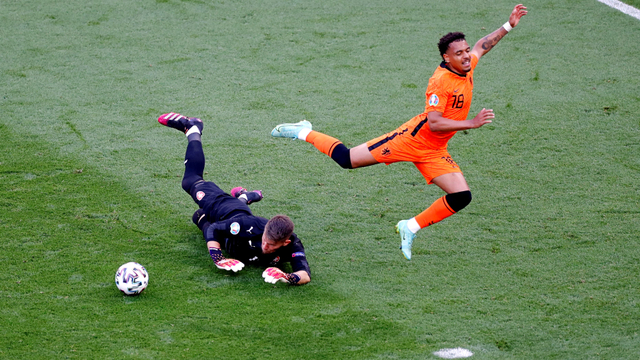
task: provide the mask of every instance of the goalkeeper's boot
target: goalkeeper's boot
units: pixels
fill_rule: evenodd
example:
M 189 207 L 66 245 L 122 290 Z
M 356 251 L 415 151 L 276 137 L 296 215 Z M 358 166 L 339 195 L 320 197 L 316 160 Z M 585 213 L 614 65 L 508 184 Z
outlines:
M 161 115 L 158 119 L 158 122 L 164 125 L 178 130 L 185 133 L 193 126 L 197 126 L 202 134 L 203 126 L 202 120 L 198 118 L 189 118 L 183 115 L 176 113 L 172 112 Z
M 308 120 L 303 120 L 296 123 L 286 123 L 277 125 L 271 132 L 271 136 L 276 137 L 281 137 L 288 138 L 297 139 L 299 134 L 301 130 L 306 129 L 312 130 L 312 125 Z
M 263 196 L 262 192 L 259 190 L 248 191 L 248 190 L 242 187 L 236 187 L 231 190 L 232 196 L 246 202 L 247 205 L 262 200 Z
M 396 233 L 399 233 L 401 237 L 401 244 L 400 248 L 403 254 L 407 260 L 411 260 L 411 250 L 412 244 L 416 234 L 410 231 L 407 225 L 408 220 L 400 220 L 396 226 Z

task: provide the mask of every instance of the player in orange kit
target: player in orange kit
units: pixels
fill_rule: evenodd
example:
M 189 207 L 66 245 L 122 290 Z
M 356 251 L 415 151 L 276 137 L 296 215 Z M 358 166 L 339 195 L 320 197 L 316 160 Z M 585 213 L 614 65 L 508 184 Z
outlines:
M 448 140 L 458 131 L 478 128 L 488 123 L 495 117 L 492 109 L 482 109 L 473 119 L 466 119 L 472 102 L 473 78 L 474 70 L 480 58 L 494 47 L 527 13 L 526 7 L 521 4 L 514 7 L 508 22 L 490 34 L 479 40 L 471 50 L 462 32 L 449 33 L 441 38 L 438 45 L 443 61 L 430 79 L 426 93 L 426 111 L 405 123 L 395 130 L 365 143 L 350 149 L 336 139 L 313 130 L 310 122 L 304 120 L 298 123 L 280 124 L 273 129 L 271 136 L 305 140 L 330 157 L 344 168 L 350 169 L 382 163 L 389 164 L 402 161 L 413 162 L 429 184 L 435 184 L 447 193 L 428 208 L 413 218 L 399 221 L 395 228 L 401 237 L 401 248 L 405 257 L 410 261 L 412 244 L 418 230 L 438 222 L 456 213 L 468 205 L 472 199 L 470 189 L 460 169 L 447 151 Z

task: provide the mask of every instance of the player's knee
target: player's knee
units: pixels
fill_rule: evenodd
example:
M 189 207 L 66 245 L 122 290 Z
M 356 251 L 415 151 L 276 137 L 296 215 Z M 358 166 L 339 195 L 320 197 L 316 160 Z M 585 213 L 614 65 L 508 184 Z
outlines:
M 194 181 L 190 179 L 186 178 L 183 178 L 181 185 L 184 191 L 190 194 L 190 190 L 192 185 L 194 184 Z
M 468 190 L 465 191 L 449 194 L 446 195 L 446 200 L 452 210 L 456 212 L 460 211 L 464 208 L 471 202 L 472 198 L 471 192 Z
M 184 177 L 181 184 L 184 191 L 190 194 L 193 187 L 194 186 L 199 183 L 205 181 L 199 176 L 187 176 L 189 177 Z
M 188 193 L 189 194 L 191 194 L 191 190 L 194 185 L 196 184 L 204 181 L 203 178 L 199 175 L 189 175 L 184 177 L 181 184 L 184 191 Z
M 336 146 L 331 154 L 331 158 L 343 168 L 346 169 L 352 169 L 351 159 L 350 154 L 350 149 L 345 146 L 345 145 L 341 143 Z
M 197 226 L 202 230 L 204 225 L 206 221 L 206 215 L 203 209 L 199 209 L 195 211 L 192 217 L 192 220 L 196 226 Z

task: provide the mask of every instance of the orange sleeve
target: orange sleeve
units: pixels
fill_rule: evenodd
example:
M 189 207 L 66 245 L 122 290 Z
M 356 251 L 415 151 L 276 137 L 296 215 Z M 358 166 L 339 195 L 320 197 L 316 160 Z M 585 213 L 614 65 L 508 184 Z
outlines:
M 446 86 L 446 82 L 442 76 L 435 76 L 430 79 L 428 87 L 426 91 L 426 102 L 425 113 L 433 111 L 444 113 L 446 106 L 447 100 L 449 96 L 450 87 Z

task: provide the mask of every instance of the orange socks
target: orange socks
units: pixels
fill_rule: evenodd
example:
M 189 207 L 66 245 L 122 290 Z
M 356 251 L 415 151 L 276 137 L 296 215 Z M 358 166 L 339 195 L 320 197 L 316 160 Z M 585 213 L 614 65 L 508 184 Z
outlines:
M 445 195 L 437 200 L 428 208 L 421 213 L 414 217 L 421 228 L 427 227 L 440 221 L 456 213 L 452 210 L 446 200 Z
M 315 131 L 311 131 L 306 137 L 305 141 L 310 143 L 320 151 L 326 155 L 331 156 L 335 147 L 341 143 L 339 140 L 319 132 Z
M 414 218 L 418 225 L 422 228 L 432 225 L 456 213 L 450 206 L 446 200 L 446 196 L 443 196 L 437 200 L 428 208 Z M 323 153 L 331 157 L 335 148 L 342 143 L 337 139 L 319 132 L 311 130 L 306 136 L 305 141 L 311 144 Z

